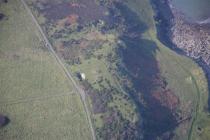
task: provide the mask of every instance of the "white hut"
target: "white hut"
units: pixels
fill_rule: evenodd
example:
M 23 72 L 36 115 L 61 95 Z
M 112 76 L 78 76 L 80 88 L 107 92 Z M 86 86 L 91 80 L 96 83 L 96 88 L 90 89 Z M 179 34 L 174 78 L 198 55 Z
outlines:
M 81 80 L 85 80 L 86 79 L 86 75 L 84 73 L 80 73 L 81 79 Z

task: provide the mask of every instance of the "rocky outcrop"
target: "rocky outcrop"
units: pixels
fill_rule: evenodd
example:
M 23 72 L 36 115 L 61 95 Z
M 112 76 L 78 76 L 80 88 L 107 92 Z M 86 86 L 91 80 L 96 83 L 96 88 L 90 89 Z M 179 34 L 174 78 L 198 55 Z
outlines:
M 210 26 L 206 24 L 201 25 L 196 23 L 191 23 L 186 20 L 186 17 L 179 12 L 174 8 L 171 6 L 169 7 L 171 7 L 174 18 L 173 17 L 172 23 L 173 25 L 171 29 L 171 37 L 172 41 L 176 46 L 177 47 L 185 52 L 187 56 L 191 57 L 197 60 L 200 60 L 204 62 L 209 66 L 210 66 Z

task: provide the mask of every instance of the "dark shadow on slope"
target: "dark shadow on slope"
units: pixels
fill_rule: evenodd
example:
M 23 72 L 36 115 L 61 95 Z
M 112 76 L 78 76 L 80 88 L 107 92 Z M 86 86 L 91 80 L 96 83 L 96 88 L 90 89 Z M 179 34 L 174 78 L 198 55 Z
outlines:
M 167 89 L 167 83 L 161 75 L 159 68 L 158 63 L 155 57 L 156 52 L 158 49 L 155 43 L 149 40 L 141 39 L 141 35 L 146 29 L 147 31 L 147 26 L 139 20 L 137 14 L 121 3 L 117 3 L 116 6 L 120 11 L 122 16 L 125 20 L 126 31 L 124 33 L 121 37 L 121 40 L 126 44 L 126 48 L 118 50 L 122 58 L 123 64 L 126 68 L 118 68 L 122 71 L 125 71 L 122 69 L 127 69 L 126 75 L 131 79 L 133 85 L 133 89 L 127 89 L 135 102 L 143 118 L 144 140 L 154 140 L 159 137 L 167 139 L 171 139 L 173 135 L 172 131 L 174 130 L 177 124 L 176 118 L 173 114 L 173 111 L 176 107 L 178 103 L 178 99 L 173 93 L 170 89 Z M 170 131 L 167 136 L 165 134 Z
M 172 22 L 171 21 L 174 17 L 170 8 L 168 4 L 168 0 L 150 0 L 154 10 L 156 14 L 154 18 L 156 21 L 157 36 L 158 38 L 163 44 L 171 49 L 177 53 L 181 55 L 185 55 L 185 54 L 181 49 L 177 48 L 175 44 L 172 43 L 171 38 L 171 34 L 170 30 L 173 26 Z
M 156 46 L 153 42 L 146 40 L 132 40 L 132 41 L 128 38 L 124 37 L 123 39 L 127 46 L 127 49 L 121 50 L 123 58 L 123 62 L 131 75 L 130 76 L 136 92 L 131 93 L 136 102 L 139 106 L 140 111 L 143 118 L 143 129 L 145 132 L 144 137 L 145 135 L 145 140 L 149 140 L 154 139 L 161 136 L 166 132 L 173 130 L 176 126 L 177 123 L 175 118 L 171 109 L 166 106 L 163 106 L 161 99 L 167 91 L 164 86 L 164 82 L 160 74 L 157 62 L 154 56 L 156 50 Z M 142 96 L 144 101 L 147 105 L 146 106 L 142 105 L 141 98 Z M 156 95 L 158 96 L 156 99 Z M 169 93 L 172 94 L 174 93 Z

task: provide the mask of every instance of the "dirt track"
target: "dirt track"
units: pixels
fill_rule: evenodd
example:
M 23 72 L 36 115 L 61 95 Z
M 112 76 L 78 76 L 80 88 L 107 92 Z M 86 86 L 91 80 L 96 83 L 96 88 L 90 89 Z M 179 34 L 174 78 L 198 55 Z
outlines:
M 65 73 L 67 78 L 73 83 L 73 85 L 77 91 L 77 95 L 78 93 L 82 101 L 86 114 L 89 125 L 91 131 L 92 137 L 93 140 L 96 140 L 95 135 L 95 134 L 92 123 L 89 110 L 86 102 L 86 98 L 84 90 L 79 87 L 73 78 L 73 77 L 69 70 L 67 70 L 67 69 L 62 61 L 58 56 L 52 46 L 45 34 L 41 27 L 36 19 L 28 6 L 25 2 L 24 0 L 20 0 L 21 2 L 24 6 L 28 12 L 28 13 L 31 17 L 33 21 L 37 27 L 42 36 L 45 43 L 45 45 L 49 50 L 55 58 L 59 64 L 62 69 L 63 69 Z

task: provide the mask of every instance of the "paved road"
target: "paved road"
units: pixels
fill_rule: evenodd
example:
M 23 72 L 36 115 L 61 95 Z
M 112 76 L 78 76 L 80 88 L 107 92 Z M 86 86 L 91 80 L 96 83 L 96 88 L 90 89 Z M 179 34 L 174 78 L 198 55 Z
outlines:
M 67 70 L 67 69 L 62 61 L 56 53 L 48 39 L 45 34 L 41 27 L 36 19 L 28 6 L 25 2 L 24 0 L 20 0 L 28 12 L 30 16 L 31 16 L 33 21 L 39 30 L 45 42 L 46 46 L 50 51 L 56 59 L 60 65 L 60 66 L 64 71 L 66 75 L 66 76 L 73 84 L 73 85 L 77 91 L 77 95 L 78 93 L 81 99 L 85 110 L 89 125 L 90 129 L 91 129 L 92 137 L 93 140 L 96 140 L 95 135 L 95 134 L 92 123 L 90 116 L 90 114 L 86 101 L 85 93 L 84 90 L 79 87 L 73 78 L 73 77 L 69 70 Z

